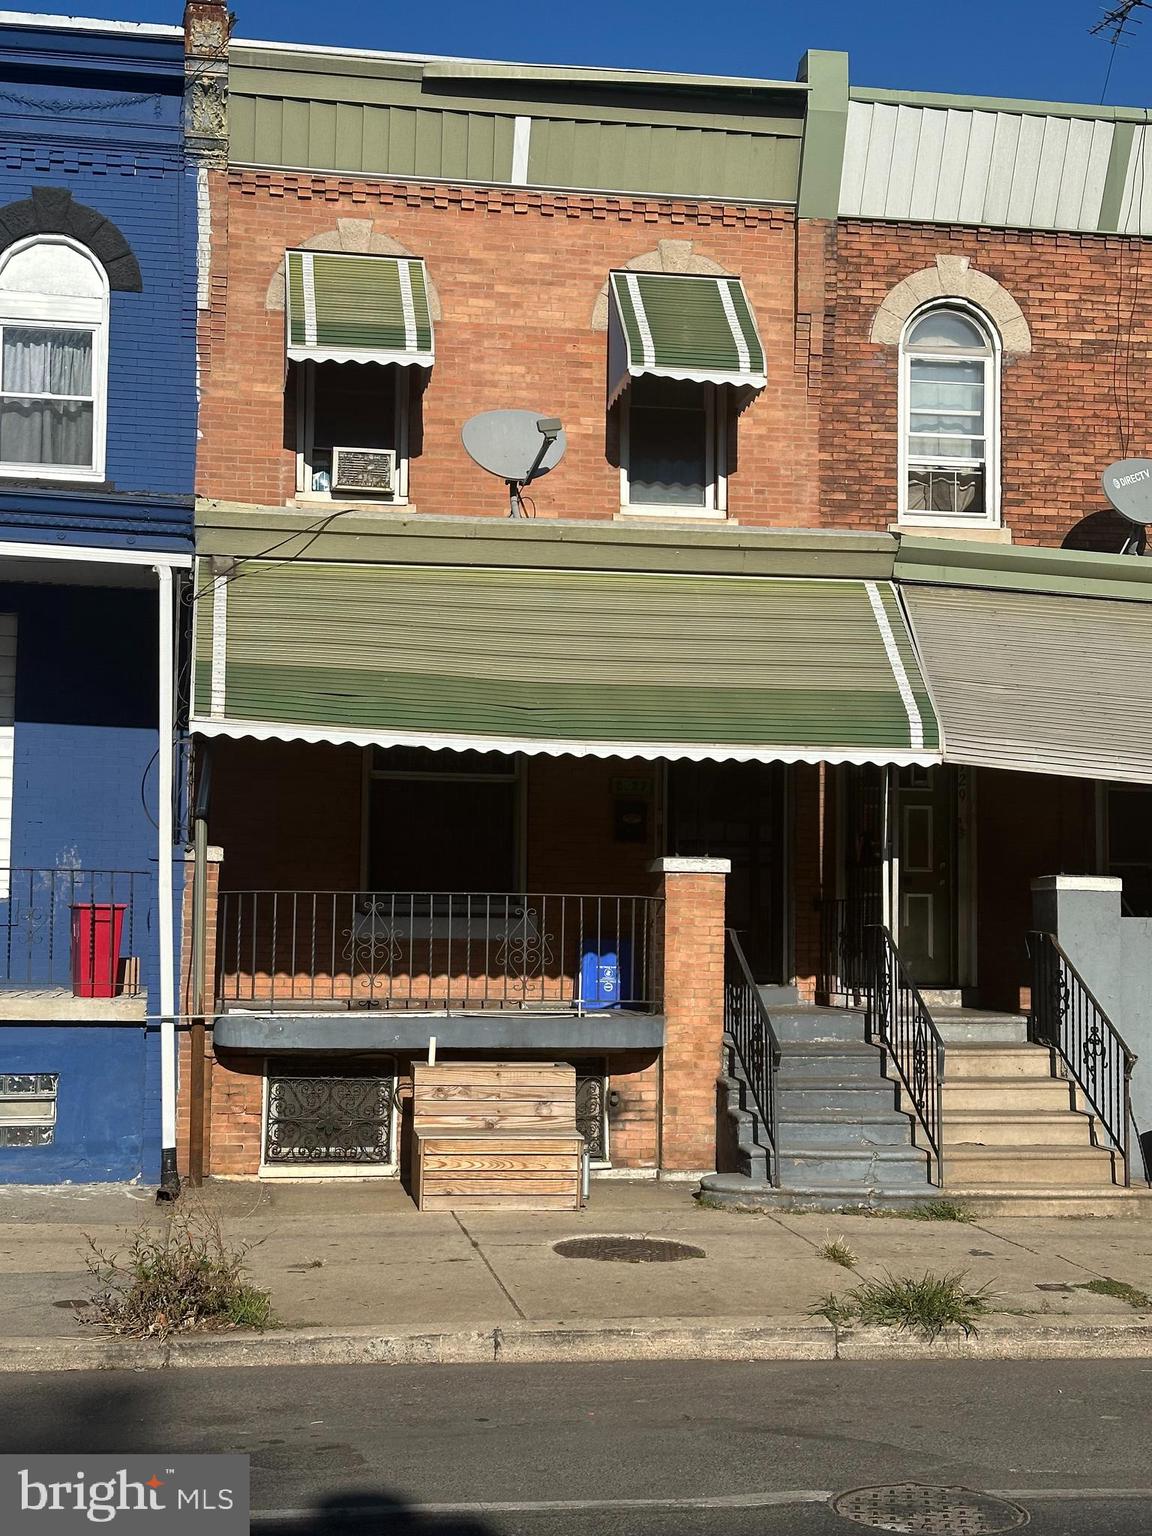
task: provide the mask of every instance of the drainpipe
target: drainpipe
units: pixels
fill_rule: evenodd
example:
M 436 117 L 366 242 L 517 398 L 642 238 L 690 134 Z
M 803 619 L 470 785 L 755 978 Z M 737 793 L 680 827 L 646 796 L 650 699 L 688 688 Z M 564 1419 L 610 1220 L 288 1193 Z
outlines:
M 208 811 L 211 794 L 212 762 L 210 743 L 200 747 L 199 768 L 193 817 L 193 853 L 190 952 L 191 977 L 190 996 L 190 1049 L 188 1180 L 196 1187 L 202 1183 L 205 1170 L 205 1016 L 204 973 L 206 947 L 208 882 L 207 877 Z
M 173 906 L 173 813 L 175 726 L 174 675 L 175 653 L 173 572 L 169 565 L 157 566 L 159 619 L 158 644 L 159 679 L 158 714 L 159 745 L 158 758 L 158 845 L 157 890 L 160 994 L 161 1088 L 161 1179 L 157 1200 L 173 1200 L 180 1194 L 180 1184 L 176 1160 L 177 1060 L 175 1026 L 175 969 L 174 964 L 175 918 Z

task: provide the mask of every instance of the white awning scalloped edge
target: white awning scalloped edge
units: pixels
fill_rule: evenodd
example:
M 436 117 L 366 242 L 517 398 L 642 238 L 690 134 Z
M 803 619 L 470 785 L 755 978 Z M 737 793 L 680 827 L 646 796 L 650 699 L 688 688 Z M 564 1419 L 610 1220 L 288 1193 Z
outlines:
M 301 345 L 287 347 L 287 358 L 292 361 L 315 362 L 396 364 L 400 366 L 413 366 L 432 369 L 435 359 L 433 352 L 415 352 L 396 350 L 337 349 L 322 347 Z

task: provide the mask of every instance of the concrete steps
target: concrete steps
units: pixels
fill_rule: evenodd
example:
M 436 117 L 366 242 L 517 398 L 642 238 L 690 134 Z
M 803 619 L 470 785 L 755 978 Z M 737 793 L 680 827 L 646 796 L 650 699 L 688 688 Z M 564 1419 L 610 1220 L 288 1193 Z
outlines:
M 1086 1146 L 1094 1144 L 1094 1120 L 1088 1114 L 1055 1112 L 1043 1109 L 1006 1110 L 991 1116 L 985 1109 L 950 1110 L 944 1121 L 942 1137 L 944 1148 L 964 1144 L 991 1147 L 1017 1147 L 1042 1144 Z
M 1106 1149 L 1092 1146 L 1052 1145 L 1037 1144 L 1011 1147 L 996 1147 L 953 1144 L 948 1147 L 945 1156 L 946 1191 L 951 1194 L 959 1188 L 987 1188 L 1008 1186 L 1017 1189 L 1039 1187 L 1069 1190 L 1114 1183 L 1113 1157 Z

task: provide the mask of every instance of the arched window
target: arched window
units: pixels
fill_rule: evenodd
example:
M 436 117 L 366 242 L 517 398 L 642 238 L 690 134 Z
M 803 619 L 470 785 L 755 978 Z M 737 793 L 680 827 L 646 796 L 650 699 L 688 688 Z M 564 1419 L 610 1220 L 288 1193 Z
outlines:
M 993 525 L 998 522 L 998 445 L 997 440 L 999 349 L 994 332 L 976 313 L 958 305 L 932 307 L 911 318 L 902 341 L 901 520 L 920 524 Z
M 81 479 L 103 478 L 107 361 L 108 281 L 103 267 L 80 245 L 64 237 L 42 236 L 11 246 L 0 258 L 0 474 L 28 478 Z

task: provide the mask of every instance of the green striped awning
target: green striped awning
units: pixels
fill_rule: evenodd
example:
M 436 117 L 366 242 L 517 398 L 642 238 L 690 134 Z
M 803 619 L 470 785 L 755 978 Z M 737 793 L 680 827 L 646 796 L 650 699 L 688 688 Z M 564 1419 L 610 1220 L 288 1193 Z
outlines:
M 204 561 L 197 596 L 193 729 L 204 734 L 588 756 L 935 764 L 941 757 L 937 724 L 896 593 L 889 582 L 877 581 L 252 560 L 216 580 Z
M 433 329 L 423 260 L 415 258 L 291 250 L 286 253 L 286 314 L 288 358 L 296 361 L 371 362 L 431 367 L 434 360 Z
M 657 274 L 621 270 L 612 272 L 609 332 L 609 404 L 617 398 L 633 377 L 646 375 L 733 385 L 750 395 L 766 385 L 765 356 L 752 310 L 740 278 Z

